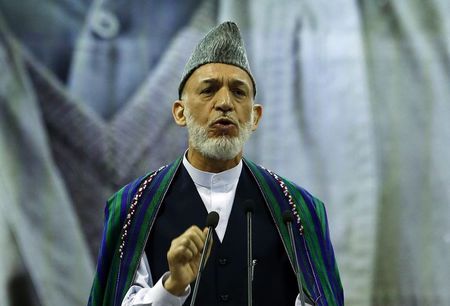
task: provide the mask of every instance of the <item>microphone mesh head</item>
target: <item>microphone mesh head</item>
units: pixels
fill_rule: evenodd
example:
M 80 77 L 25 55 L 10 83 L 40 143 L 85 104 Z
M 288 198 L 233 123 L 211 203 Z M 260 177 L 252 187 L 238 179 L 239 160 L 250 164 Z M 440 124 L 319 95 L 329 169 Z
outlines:
M 209 213 L 206 220 L 206 227 L 211 227 L 216 228 L 216 227 L 218 224 L 219 218 L 219 214 L 217 212 L 213 211 Z
M 285 210 L 282 214 L 282 216 L 284 223 L 291 222 L 291 223 L 294 222 L 294 218 L 293 213 L 289 210 Z
M 247 213 L 248 212 L 252 212 L 252 213 L 254 212 L 254 208 L 255 204 L 253 200 L 252 199 L 248 199 L 243 202 L 244 211 Z

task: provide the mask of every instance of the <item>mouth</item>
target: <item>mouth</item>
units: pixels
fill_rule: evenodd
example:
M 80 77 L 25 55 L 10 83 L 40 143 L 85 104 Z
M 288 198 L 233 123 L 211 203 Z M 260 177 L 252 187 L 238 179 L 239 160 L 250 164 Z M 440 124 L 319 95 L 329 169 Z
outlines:
M 226 127 L 227 126 L 236 126 L 236 125 L 233 120 L 232 120 L 228 118 L 219 118 L 213 122 L 212 126 L 218 125 Z
M 232 120 L 231 119 L 222 117 L 212 122 L 211 127 L 220 135 L 227 135 L 231 136 L 236 134 L 237 132 L 237 124 Z

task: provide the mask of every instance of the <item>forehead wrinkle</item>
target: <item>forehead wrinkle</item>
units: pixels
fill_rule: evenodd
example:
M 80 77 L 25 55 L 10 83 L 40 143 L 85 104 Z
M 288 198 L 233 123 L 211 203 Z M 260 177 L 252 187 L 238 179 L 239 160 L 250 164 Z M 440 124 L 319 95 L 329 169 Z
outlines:
M 229 86 L 233 86 L 231 85 L 238 86 L 244 86 L 248 88 L 250 88 L 250 85 L 246 81 L 239 78 L 234 78 L 228 81 Z
M 250 84 L 244 80 L 240 78 L 233 77 L 229 77 L 227 81 L 228 86 L 245 86 L 248 88 L 250 88 Z M 215 84 L 222 84 L 224 83 L 224 79 L 228 77 L 207 77 L 203 79 L 199 79 L 200 83 Z

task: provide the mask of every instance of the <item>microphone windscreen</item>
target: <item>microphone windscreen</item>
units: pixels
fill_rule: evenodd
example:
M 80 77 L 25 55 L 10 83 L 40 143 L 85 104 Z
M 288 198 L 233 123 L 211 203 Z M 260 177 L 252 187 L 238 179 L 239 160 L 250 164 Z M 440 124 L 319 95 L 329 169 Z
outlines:
M 289 210 L 285 210 L 282 214 L 282 216 L 284 223 L 290 222 L 293 223 L 295 219 L 294 218 L 293 213 Z
M 216 228 L 216 227 L 218 224 L 219 218 L 219 214 L 217 212 L 213 211 L 207 215 L 206 223 L 206 227 L 211 227 Z
M 252 199 L 248 199 L 243 202 L 244 211 L 247 213 L 248 212 L 252 212 L 252 213 L 254 212 L 254 208 L 255 204 L 253 200 Z

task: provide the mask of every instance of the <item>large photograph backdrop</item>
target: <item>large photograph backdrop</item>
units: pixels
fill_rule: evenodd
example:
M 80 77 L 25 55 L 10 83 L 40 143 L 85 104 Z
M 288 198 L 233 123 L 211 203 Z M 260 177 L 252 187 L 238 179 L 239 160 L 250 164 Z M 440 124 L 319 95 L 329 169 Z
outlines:
M 184 65 L 196 43 L 211 27 L 224 20 L 237 21 L 246 40 L 250 61 L 258 86 L 257 101 L 266 107 L 261 125 L 246 147 L 246 154 L 251 158 L 308 189 L 326 203 L 333 241 L 343 283 L 347 305 L 450 305 L 450 299 L 450 58 L 450 2 L 446 0 L 335 0 L 208 0 L 148 0 L 144 1 L 94 0 L 31 1 L 0 0 L 0 304 L 5 306 L 28 305 L 84 305 L 87 300 L 102 232 L 104 203 L 111 194 L 132 179 L 158 168 L 183 153 L 186 147 L 186 132 L 173 123 L 170 111 Z

